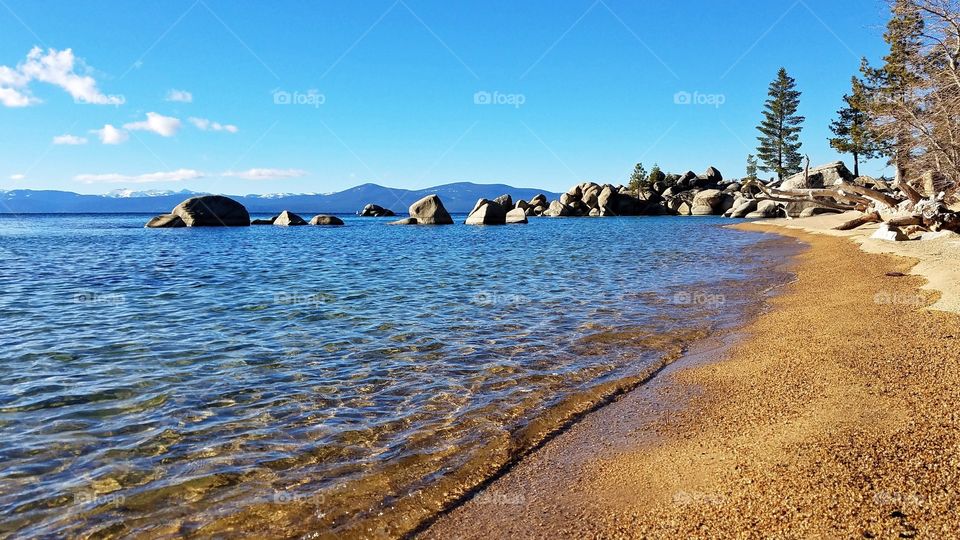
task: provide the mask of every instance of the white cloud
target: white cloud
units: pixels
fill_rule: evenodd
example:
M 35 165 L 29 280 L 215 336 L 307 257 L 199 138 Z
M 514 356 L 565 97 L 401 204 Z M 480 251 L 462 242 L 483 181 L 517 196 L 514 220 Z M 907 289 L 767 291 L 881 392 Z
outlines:
M 75 176 L 74 180 L 89 184 L 98 183 L 135 183 L 176 182 L 197 179 L 204 177 L 204 173 L 191 169 L 180 169 L 173 171 L 158 172 L 138 175 L 125 175 L 116 173 L 104 174 L 83 174 Z
M 187 120 L 199 129 L 205 131 L 225 131 L 231 133 L 236 133 L 239 131 L 237 126 L 230 124 L 223 124 L 206 119 L 193 117 L 191 117 Z
M 55 136 L 52 142 L 56 145 L 82 145 L 87 144 L 88 140 L 86 138 L 73 135 L 66 134 L 66 135 Z
M 103 105 L 119 105 L 124 103 L 124 96 L 106 95 L 99 90 L 95 79 L 88 75 L 80 75 L 74 71 L 78 68 L 85 68 L 83 61 L 75 57 L 71 48 L 60 51 L 50 48 L 46 53 L 39 47 L 35 47 L 29 51 L 25 60 L 14 69 L 7 66 L 0 66 L 0 103 L 8 107 L 23 107 L 41 102 L 31 95 L 29 88 L 31 82 L 38 81 L 59 87 L 71 95 L 76 102 Z
M 120 144 L 127 141 L 130 135 L 125 131 L 117 128 L 110 124 L 106 124 L 102 129 L 96 130 L 92 130 L 91 133 L 97 134 L 103 144 L 114 145 Z
M 269 180 L 284 179 L 302 177 L 306 175 L 306 171 L 298 169 L 282 169 L 260 168 L 255 168 L 244 171 L 226 171 L 221 176 L 239 178 L 249 180 Z
M 168 92 L 165 99 L 166 101 L 173 102 L 192 103 L 193 99 L 192 93 L 184 90 L 171 89 Z
M 26 178 L 26 175 L 22 174 L 14 174 L 9 177 L 10 180 L 19 181 L 17 180 L 22 180 Z
M 143 121 L 125 124 L 124 129 L 132 131 L 149 131 L 160 135 L 164 137 L 170 137 L 176 134 L 181 126 L 181 121 L 177 118 L 164 116 L 154 112 L 147 112 L 147 120 Z

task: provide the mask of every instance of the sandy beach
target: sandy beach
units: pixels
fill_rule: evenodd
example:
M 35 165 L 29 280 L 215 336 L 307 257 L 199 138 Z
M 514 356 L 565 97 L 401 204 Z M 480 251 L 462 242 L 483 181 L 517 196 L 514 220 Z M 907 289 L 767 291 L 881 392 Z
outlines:
M 797 279 L 769 301 L 770 307 L 724 343 L 714 341 L 675 364 L 652 382 L 585 418 L 419 534 L 421 538 L 472 538 L 857 537 L 870 538 L 953 537 L 960 533 L 960 443 L 956 405 L 960 399 L 960 323 L 957 278 L 960 243 L 955 239 L 891 244 L 868 239 L 871 227 L 846 233 L 827 231 L 844 217 L 826 216 L 801 220 L 774 220 L 740 227 L 781 233 L 810 246 L 792 263 Z

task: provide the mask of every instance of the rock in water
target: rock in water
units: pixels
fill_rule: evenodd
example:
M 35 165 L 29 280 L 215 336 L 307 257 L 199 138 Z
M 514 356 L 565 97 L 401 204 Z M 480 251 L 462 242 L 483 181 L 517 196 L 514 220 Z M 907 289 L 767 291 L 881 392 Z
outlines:
M 503 194 L 493 200 L 502 206 L 505 212 L 509 212 L 515 208 L 512 198 L 509 194 Z
M 437 195 L 433 194 L 425 197 L 412 204 L 409 209 L 410 217 L 416 219 L 416 223 L 422 225 L 446 225 L 455 224 Z
M 149 220 L 145 227 L 150 228 L 178 228 L 187 226 L 179 216 L 172 214 L 166 214 L 164 215 L 157 216 Z
M 544 216 L 553 217 L 565 217 L 573 215 L 574 211 L 568 206 L 556 200 L 551 202 L 549 207 L 543 213 Z
M 321 226 L 341 226 L 345 223 L 339 218 L 335 216 L 325 215 L 316 215 L 309 221 L 310 225 Z
M 409 217 L 399 220 L 388 223 L 388 225 L 417 225 L 418 223 L 416 218 Z
M 364 217 L 388 217 L 395 216 L 395 212 L 375 204 L 368 204 L 359 212 L 359 216 Z
M 222 196 L 206 195 L 188 199 L 177 206 L 171 213 L 180 217 L 187 227 L 218 226 L 250 226 L 249 214 L 244 206 L 235 200 Z
M 276 219 L 277 217 L 278 216 L 274 216 L 268 219 L 255 219 L 251 221 L 251 225 L 272 225 Z
M 480 199 L 464 222 L 469 225 L 501 225 L 506 224 L 506 212 L 500 203 L 486 199 Z
M 272 225 L 279 226 L 297 226 L 306 225 L 307 223 L 303 218 L 298 215 L 288 211 L 282 211 L 274 221 Z
M 528 222 L 525 211 L 519 208 L 515 208 L 506 214 L 506 224 L 527 224 Z

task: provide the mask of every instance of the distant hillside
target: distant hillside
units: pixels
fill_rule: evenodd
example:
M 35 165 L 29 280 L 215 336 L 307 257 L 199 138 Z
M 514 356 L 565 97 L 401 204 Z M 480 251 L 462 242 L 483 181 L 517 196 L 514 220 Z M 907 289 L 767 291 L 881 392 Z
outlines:
M 449 211 L 455 213 L 469 212 L 479 198 L 493 198 L 508 193 L 516 200 L 522 199 L 529 200 L 537 194 L 544 193 L 550 200 L 558 198 L 560 194 L 529 188 L 516 188 L 501 184 L 479 184 L 459 182 L 418 190 L 395 189 L 367 183 L 333 194 L 291 194 L 230 196 L 245 205 L 250 212 L 256 214 L 273 213 L 285 210 L 306 214 L 317 213 L 356 213 L 367 204 L 376 204 L 393 210 L 398 213 L 405 213 L 410 204 L 429 194 L 438 194 Z M 187 198 L 199 193 L 187 191 L 175 192 L 136 192 L 129 190 L 117 190 L 106 195 L 84 195 L 65 191 L 13 190 L 0 192 L 0 213 L 165 213 Z

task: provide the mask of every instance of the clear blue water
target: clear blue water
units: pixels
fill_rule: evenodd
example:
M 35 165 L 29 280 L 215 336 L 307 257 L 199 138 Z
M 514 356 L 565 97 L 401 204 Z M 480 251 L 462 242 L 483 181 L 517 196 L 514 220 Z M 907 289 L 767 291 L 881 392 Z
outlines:
M 0 536 L 79 535 L 116 536 L 203 535 L 223 523 L 244 525 L 264 512 L 297 515 L 279 523 L 292 535 L 307 532 L 332 533 L 415 501 L 432 485 L 470 465 L 477 455 L 489 462 L 503 461 L 518 447 L 514 434 L 566 399 L 610 381 L 645 373 L 664 359 L 664 343 L 646 337 L 685 334 L 739 321 L 761 282 L 747 282 L 779 262 L 782 252 L 751 249 L 768 236 L 724 229 L 720 218 L 536 219 L 524 227 L 389 227 L 380 219 L 346 218 L 346 227 L 325 227 L 146 230 L 143 215 L 0 216 L 0 366 Z

